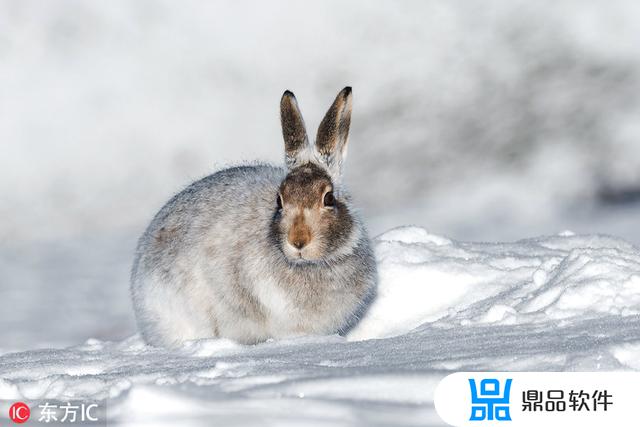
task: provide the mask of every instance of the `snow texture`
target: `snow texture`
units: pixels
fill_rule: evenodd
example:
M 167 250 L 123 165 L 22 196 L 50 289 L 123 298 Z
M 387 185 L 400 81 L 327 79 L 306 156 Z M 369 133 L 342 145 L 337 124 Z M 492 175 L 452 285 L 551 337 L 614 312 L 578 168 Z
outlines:
M 0 398 L 5 406 L 18 399 L 92 399 L 106 401 L 109 422 L 136 425 L 198 425 L 441 425 L 433 406 L 433 393 L 439 379 L 456 370 L 556 370 L 561 371 L 640 370 L 640 250 L 628 243 L 609 236 L 562 234 L 507 243 L 464 243 L 434 235 L 419 227 L 402 227 L 388 231 L 374 240 L 380 271 L 379 295 L 367 314 L 349 336 L 304 337 L 244 346 L 225 339 L 193 341 L 174 352 L 145 346 L 136 335 L 119 343 L 90 339 L 80 346 L 3 354 L 0 358 Z

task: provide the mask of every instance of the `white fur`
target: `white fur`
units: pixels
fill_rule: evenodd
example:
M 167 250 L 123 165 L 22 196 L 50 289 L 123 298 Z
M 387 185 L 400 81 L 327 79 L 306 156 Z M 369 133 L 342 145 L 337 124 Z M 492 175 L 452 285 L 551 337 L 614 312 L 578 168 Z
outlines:
M 332 210 L 313 215 L 308 211 L 304 214 L 311 227 L 312 240 L 300 251 L 289 244 L 285 232 L 291 225 L 280 215 L 275 203 L 279 188 L 289 170 L 265 165 L 247 166 L 225 169 L 194 183 L 170 200 L 157 214 L 139 241 L 131 277 L 132 298 L 140 332 L 149 344 L 173 347 L 192 339 L 222 337 L 249 343 L 295 335 L 346 332 L 362 314 L 374 296 L 377 277 L 375 261 L 367 234 L 355 211 L 349 207 L 349 197 L 338 184 L 346 146 L 326 157 L 308 143 L 295 157 L 286 161 L 289 167 L 311 163 L 324 169 L 331 178 L 335 194 L 341 201 L 340 221 L 345 234 L 332 237 L 322 235 L 320 224 Z

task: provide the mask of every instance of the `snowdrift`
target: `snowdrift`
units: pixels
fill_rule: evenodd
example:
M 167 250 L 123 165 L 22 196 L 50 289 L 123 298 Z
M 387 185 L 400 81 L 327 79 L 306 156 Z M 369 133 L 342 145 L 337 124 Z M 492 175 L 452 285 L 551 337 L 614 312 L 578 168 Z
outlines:
M 585 319 L 603 315 L 640 315 L 640 260 L 637 248 L 621 240 L 604 236 L 576 236 L 570 232 L 564 232 L 557 236 L 529 239 L 511 243 L 464 243 L 429 234 L 425 229 L 414 227 L 402 227 L 390 231 L 376 238 L 376 252 L 380 267 L 380 295 L 367 317 L 351 335 L 352 339 L 378 338 L 404 333 L 424 323 L 438 321 L 433 325 L 462 326 L 482 324 L 514 325 L 575 318 Z
M 510 243 L 462 243 L 431 234 L 420 227 L 399 227 L 375 239 L 380 275 L 379 295 L 363 320 L 347 337 L 303 337 L 246 347 L 227 340 L 194 341 L 173 352 L 147 347 L 135 336 L 123 342 L 106 342 L 90 339 L 80 346 L 60 350 L 44 349 L 0 356 L 0 397 L 5 407 L 16 400 L 89 399 L 105 401 L 110 421 L 133 425 L 190 424 L 222 425 L 259 424 L 326 425 L 410 425 L 441 424 L 433 410 L 433 392 L 438 381 L 452 370 L 640 370 L 640 250 L 622 240 L 606 236 L 577 236 L 569 232 Z

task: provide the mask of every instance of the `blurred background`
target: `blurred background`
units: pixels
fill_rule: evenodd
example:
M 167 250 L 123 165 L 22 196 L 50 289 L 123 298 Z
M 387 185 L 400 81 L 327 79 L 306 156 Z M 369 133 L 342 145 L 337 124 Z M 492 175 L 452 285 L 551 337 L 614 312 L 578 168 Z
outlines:
M 60 1 L 0 0 L 0 350 L 79 344 L 87 338 L 122 339 L 135 331 L 128 294 L 128 275 L 136 240 L 162 203 L 184 186 L 226 165 L 257 159 L 281 163 L 283 152 L 278 106 L 284 89 L 295 91 L 311 135 L 338 91 L 347 84 L 354 87 L 354 105 L 346 180 L 374 236 L 394 226 L 414 224 L 456 239 L 492 241 L 510 240 L 571 230 L 577 233 L 610 233 L 640 245 L 640 3 L 636 1 L 533 1 L 510 0 L 298 2 L 294 1 Z

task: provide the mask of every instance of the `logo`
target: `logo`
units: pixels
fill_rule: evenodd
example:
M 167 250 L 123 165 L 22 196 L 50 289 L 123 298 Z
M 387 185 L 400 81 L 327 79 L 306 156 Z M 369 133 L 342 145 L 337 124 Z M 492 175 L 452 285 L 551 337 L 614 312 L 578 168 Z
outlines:
M 438 414 L 446 424 L 458 427 L 504 426 L 509 427 L 558 427 L 573 426 L 590 427 L 638 425 L 637 418 L 639 404 L 638 395 L 640 380 L 640 372 L 459 372 L 448 375 L 441 380 L 434 394 L 434 405 Z
M 14 423 L 22 424 L 28 420 L 30 416 L 30 409 L 25 403 L 21 402 L 15 402 L 9 409 L 9 416 Z
M 511 421 L 509 406 L 510 392 L 512 379 L 506 379 L 503 392 L 500 392 L 500 380 L 493 378 L 487 378 L 480 381 L 479 388 L 476 384 L 475 379 L 468 379 L 471 391 L 471 412 L 470 421 L 491 421 L 495 420 L 500 421 Z
M 9 409 L 9 417 L 15 423 L 22 424 L 28 421 L 46 424 L 74 424 L 76 423 L 85 425 L 107 420 L 100 420 L 100 413 L 104 414 L 104 410 L 101 411 L 99 404 L 95 402 L 73 401 L 45 401 L 41 403 L 34 401 L 29 401 L 29 404 L 22 402 L 14 402 Z

